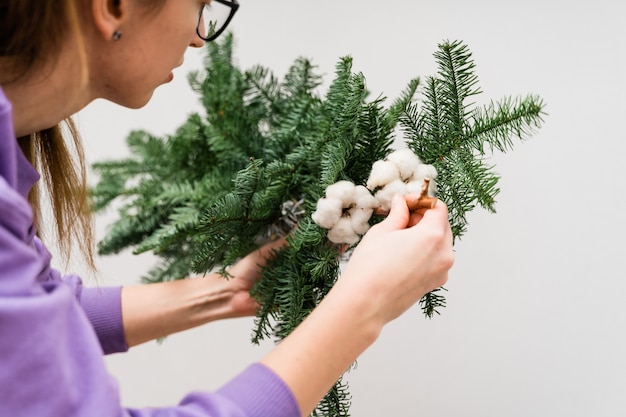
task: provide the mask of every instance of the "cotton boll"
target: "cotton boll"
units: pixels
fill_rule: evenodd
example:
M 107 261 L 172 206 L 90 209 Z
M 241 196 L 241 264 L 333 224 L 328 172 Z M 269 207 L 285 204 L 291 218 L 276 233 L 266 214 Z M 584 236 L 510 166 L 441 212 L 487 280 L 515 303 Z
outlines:
M 411 181 L 423 181 L 425 178 L 430 180 L 429 184 L 428 193 L 429 196 L 435 196 L 437 188 L 436 181 L 437 173 L 436 169 L 433 165 L 425 164 L 420 164 L 415 170 Z
M 373 213 L 373 209 L 369 208 L 365 209 L 365 208 L 354 207 L 349 210 L 349 216 L 351 220 L 352 228 L 354 232 L 360 235 L 364 234 L 368 230 L 370 226 L 369 221 Z
M 413 176 L 414 179 L 422 179 L 427 178 L 433 180 L 437 178 L 437 173 L 436 169 L 433 165 L 427 164 L 419 164 L 414 171 Z
M 377 192 L 375 196 L 377 199 L 380 207 L 384 210 L 389 210 L 391 205 L 391 201 L 394 195 L 399 194 L 403 195 L 407 193 L 407 186 L 405 182 L 399 179 L 397 179 L 388 184 Z
M 353 203 L 354 199 L 354 190 L 355 186 L 352 182 L 344 180 L 345 181 L 339 181 L 335 183 L 328 186 L 325 193 L 327 198 L 333 198 L 338 199 L 344 202 L 344 206 L 347 206 Z
M 354 199 L 353 204 L 354 202 L 355 207 L 362 208 L 372 208 L 372 209 L 377 207 L 377 200 L 371 193 L 367 188 L 361 185 L 357 185 L 354 190 Z
M 413 176 L 414 171 L 416 167 L 422 164 L 421 160 L 419 158 L 414 152 L 407 148 L 395 151 L 387 156 L 387 160 L 395 164 L 398 169 L 402 180 L 406 181 Z
M 407 189 L 407 193 L 412 194 L 421 194 L 423 189 L 424 184 L 424 180 L 422 179 L 420 180 L 413 180 L 407 183 L 406 185 Z
M 343 203 L 340 199 L 332 198 L 322 198 L 318 200 L 316 210 L 311 215 L 314 222 L 321 227 L 326 229 L 330 229 L 338 222 L 342 215 L 342 207 Z
M 373 190 L 378 187 L 382 187 L 394 180 L 400 178 L 400 173 L 397 167 L 393 162 L 384 160 L 377 160 L 373 165 L 368 179 L 366 184 L 368 189 Z
M 395 194 L 406 194 L 407 192 L 406 187 L 406 183 L 399 179 L 394 181 L 393 181 L 386 186 L 384 187 L 388 192 L 392 194 L 392 196 Z
M 341 244 L 341 243 L 352 244 L 356 243 L 359 239 L 359 235 L 355 233 L 352 227 L 352 222 L 350 217 L 344 216 L 335 224 L 333 228 L 329 230 L 327 236 L 330 241 L 334 243 Z

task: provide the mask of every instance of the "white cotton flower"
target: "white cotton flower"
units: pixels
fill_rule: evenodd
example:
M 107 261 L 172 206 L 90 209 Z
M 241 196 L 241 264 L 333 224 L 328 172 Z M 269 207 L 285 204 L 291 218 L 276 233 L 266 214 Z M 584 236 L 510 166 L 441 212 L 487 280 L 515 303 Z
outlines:
M 408 193 L 407 188 L 407 184 L 400 179 L 396 179 L 385 186 L 378 191 L 375 195 L 378 201 L 378 204 L 382 210 L 390 210 L 391 202 L 394 195 L 398 194 L 403 195 Z
M 413 178 L 416 179 L 426 179 L 435 180 L 437 177 L 437 172 L 434 166 L 429 164 L 421 164 L 414 169 Z
M 360 236 L 353 230 L 351 218 L 348 216 L 344 216 L 338 220 L 336 224 L 328 231 L 327 237 L 331 242 L 341 244 L 345 243 L 350 245 L 358 242 Z
M 353 244 L 357 242 L 362 234 L 369 230 L 369 220 L 378 204 L 377 200 L 366 187 L 360 185 L 356 186 L 351 181 L 340 181 L 327 187 L 324 197 L 318 200 L 316 209 L 311 216 L 314 222 L 319 226 L 329 230 L 327 236 L 330 241 L 340 244 Z
M 407 191 L 407 193 L 412 194 L 421 194 L 424 186 L 424 181 L 423 179 L 421 180 L 413 180 L 406 183 Z
M 391 162 L 395 164 L 398 169 L 400 174 L 400 178 L 404 181 L 409 180 L 413 175 L 414 171 L 418 166 L 422 164 L 421 160 L 419 158 L 411 149 L 405 148 L 406 149 L 397 150 L 388 155 L 386 159 Z
M 354 199 L 354 192 L 355 186 L 352 182 L 344 180 L 345 181 L 339 181 L 335 183 L 328 186 L 326 190 L 325 194 L 327 198 L 335 198 L 340 200 L 344 202 L 352 202 Z
M 382 187 L 394 180 L 400 178 L 400 173 L 397 166 L 392 161 L 382 160 L 377 160 L 373 165 L 368 179 L 366 184 L 368 189 L 373 190 L 378 187 Z
M 353 199 L 352 203 L 355 207 L 362 208 L 369 208 L 373 209 L 377 207 L 377 201 L 376 199 L 367 188 L 361 185 L 355 186 L 353 193 Z
M 329 229 L 333 227 L 342 216 L 343 206 L 342 200 L 334 198 L 319 198 L 316 209 L 311 215 L 314 222 L 323 228 Z
M 437 178 L 437 173 L 436 169 L 433 165 L 425 164 L 420 164 L 416 169 L 412 178 L 413 181 L 419 181 L 421 184 L 425 179 L 429 179 L 428 195 L 432 197 L 436 195 L 436 190 L 437 188 L 435 179 Z
M 369 221 L 373 213 L 373 208 L 361 208 L 357 206 L 352 208 L 348 212 L 351 222 L 352 230 L 359 235 L 363 235 L 370 228 Z

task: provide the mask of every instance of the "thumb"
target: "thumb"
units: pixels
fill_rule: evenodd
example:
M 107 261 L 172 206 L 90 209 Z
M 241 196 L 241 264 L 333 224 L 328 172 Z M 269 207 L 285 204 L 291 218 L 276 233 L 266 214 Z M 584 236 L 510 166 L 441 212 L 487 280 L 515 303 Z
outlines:
M 405 199 L 401 194 L 396 194 L 392 199 L 389 213 L 385 220 L 381 222 L 377 225 L 379 230 L 385 231 L 389 231 L 403 229 L 408 226 L 410 215 L 408 207 Z

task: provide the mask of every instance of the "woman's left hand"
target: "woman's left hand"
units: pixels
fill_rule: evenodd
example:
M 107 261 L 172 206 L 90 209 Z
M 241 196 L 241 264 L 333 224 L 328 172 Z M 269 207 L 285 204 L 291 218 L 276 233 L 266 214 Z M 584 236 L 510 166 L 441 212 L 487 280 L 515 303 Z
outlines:
M 150 284 L 123 287 L 121 299 L 122 305 L 122 319 L 126 340 L 128 347 L 217 320 L 255 315 L 260 305 L 249 294 L 256 281 L 260 278 L 262 269 L 273 255 L 275 251 L 286 244 L 286 238 L 282 238 L 261 247 L 249 254 L 228 269 L 231 278 L 226 278 L 216 273 L 194 278 Z
M 260 277 L 262 269 L 278 250 L 286 245 L 286 238 L 283 237 L 267 244 L 252 252 L 230 267 L 227 271 L 232 277 L 228 279 L 229 286 L 234 292 L 231 302 L 231 307 L 235 313 L 235 317 L 255 315 L 259 307 L 258 303 L 250 295 L 250 291 L 255 283 Z

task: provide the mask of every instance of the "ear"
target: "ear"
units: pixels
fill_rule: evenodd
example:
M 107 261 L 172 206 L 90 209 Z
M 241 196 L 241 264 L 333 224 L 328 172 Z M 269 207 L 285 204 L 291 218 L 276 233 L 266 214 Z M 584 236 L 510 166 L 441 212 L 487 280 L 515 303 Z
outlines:
M 109 40 L 113 38 L 113 33 L 119 29 L 126 17 L 128 4 L 128 0 L 92 0 L 92 14 L 96 30 L 101 34 L 104 39 Z

